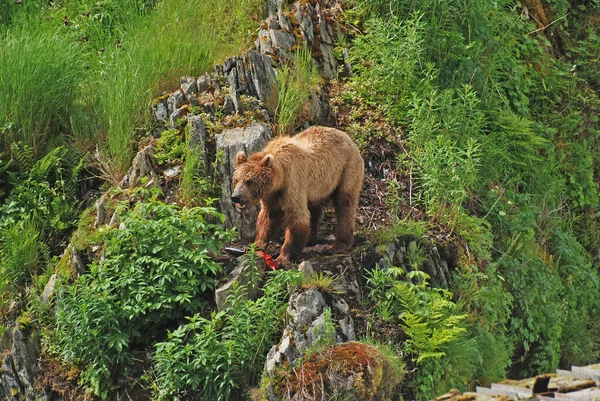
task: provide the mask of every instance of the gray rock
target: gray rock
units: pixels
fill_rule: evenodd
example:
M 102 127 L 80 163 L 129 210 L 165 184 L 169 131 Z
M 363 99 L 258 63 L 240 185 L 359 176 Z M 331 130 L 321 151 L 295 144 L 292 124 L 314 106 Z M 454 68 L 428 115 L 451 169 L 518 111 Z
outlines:
M 20 401 L 24 400 L 31 401 L 42 399 L 46 397 L 42 389 L 39 388 L 38 377 L 38 361 L 41 350 L 41 346 L 39 336 L 31 329 L 24 329 L 17 325 L 17 327 L 9 328 L 5 331 L 2 341 L 3 345 L 9 352 L 4 358 L 0 375 L 0 400 Z
M 271 45 L 277 49 L 276 54 L 287 59 L 291 59 L 291 51 L 293 47 L 296 43 L 296 39 L 292 33 L 281 30 L 269 29 L 269 34 L 271 41 Z
M 158 163 L 154 157 L 155 149 L 152 145 L 148 145 L 142 150 L 137 153 L 130 168 L 119 184 L 119 188 L 129 188 L 137 185 L 141 177 L 150 177 L 155 183 L 159 182 L 156 170 L 158 167 Z
M 208 133 L 207 135 L 206 127 L 201 116 L 197 115 L 193 115 L 188 118 L 187 131 L 187 143 L 192 152 L 196 152 L 199 156 L 202 161 L 205 169 L 207 165 L 206 144 Z
M 323 295 L 315 286 L 310 289 L 292 294 L 287 309 L 288 320 L 280 342 L 270 350 L 265 366 L 265 371 L 272 378 L 277 366 L 285 362 L 292 366 L 301 357 L 303 352 L 316 343 L 324 340 L 323 336 L 332 336 L 329 340 L 342 342 L 355 340 L 354 324 L 349 312 L 349 307 L 343 299 L 338 299 L 328 305 Z M 337 319 L 338 328 L 335 333 L 328 332 L 325 328 L 326 321 L 324 312 L 327 307 L 331 309 L 332 317 Z
M 229 227 L 236 226 L 239 237 L 250 240 L 253 239 L 255 234 L 255 224 L 259 209 L 255 207 L 242 214 L 238 213 L 231 201 L 232 190 L 231 185 L 233 173 L 235 169 L 236 160 L 236 156 L 239 151 L 244 151 L 249 154 L 262 150 L 271 137 L 271 132 L 269 127 L 262 123 L 256 122 L 245 128 L 238 128 L 224 131 L 220 134 L 216 135 L 216 149 L 218 154 L 223 153 L 223 159 L 217 162 L 217 173 L 221 177 L 222 187 L 222 192 L 220 200 L 220 205 L 221 211 L 226 215 L 226 225 Z
M 97 201 L 95 205 L 96 209 L 96 220 L 94 224 L 94 228 L 97 229 L 102 225 L 104 224 L 105 219 L 106 215 L 105 210 L 106 195 L 102 195 Z
M 226 115 L 230 115 L 234 114 L 235 110 L 235 107 L 234 102 L 232 96 L 228 94 L 228 95 L 225 96 L 225 102 L 224 100 L 223 110 Z
M 173 114 L 173 112 L 184 104 L 185 100 L 185 98 L 181 90 L 177 90 L 170 95 L 169 96 L 167 100 L 167 112 L 169 116 Z
M 314 274 L 314 270 L 312 265 L 310 261 L 304 260 L 306 261 L 303 261 L 299 264 L 297 269 L 302 272 L 303 272 L 304 276 L 310 277 Z
M 156 120 L 160 122 L 166 120 L 168 117 L 168 111 L 165 100 L 161 100 L 153 107 L 154 115 Z
M 181 120 L 184 118 L 187 113 L 189 107 L 185 106 L 185 105 L 179 108 L 178 108 L 170 115 L 169 120 L 170 125 L 171 129 L 173 129 L 181 125 Z
M 276 110 L 278 97 L 276 76 L 271 59 L 267 55 L 254 51 L 248 51 L 239 56 L 233 57 L 229 59 L 224 63 L 223 68 L 230 84 L 230 92 L 236 111 L 240 112 L 240 108 L 238 103 L 238 95 L 245 95 L 257 98 L 265 105 L 270 116 L 274 116 Z
M 44 304 L 49 304 L 51 299 L 54 295 L 57 277 L 56 278 L 56 274 L 53 274 L 48 281 L 45 287 L 43 292 L 40 297 L 40 301 Z
M 181 172 L 181 167 L 178 165 L 175 166 L 164 171 L 163 175 L 167 178 L 172 178 L 178 176 Z
M 196 83 L 198 92 L 203 92 L 207 90 L 208 88 L 212 87 L 212 83 L 213 81 L 209 74 L 204 74 L 197 79 Z
M 230 84 L 229 93 L 227 96 L 229 97 L 232 103 L 234 111 L 241 114 L 243 111 L 242 107 L 240 94 L 240 90 L 238 82 L 239 81 L 238 76 L 237 70 L 234 66 L 230 71 L 227 77 Z
M 198 90 L 196 80 L 194 77 L 185 76 L 180 78 L 180 82 L 181 90 L 186 97 L 187 97 L 198 92 Z

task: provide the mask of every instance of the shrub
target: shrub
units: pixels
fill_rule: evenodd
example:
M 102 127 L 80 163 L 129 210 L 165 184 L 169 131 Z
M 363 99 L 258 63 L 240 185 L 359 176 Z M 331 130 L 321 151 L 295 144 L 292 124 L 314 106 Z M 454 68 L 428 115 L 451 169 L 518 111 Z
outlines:
M 225 310 L 213 313 L 209 320 L 197 315 L 189 318 L 189 322 L 170 333 L 167 341 L 156 344 L 156 352 L 154 358 L 156 373 L 155 398 L 159 400 L 181 399 L 186 400 L 226 400 L 239 399 L 257 380 L 262 370 L 266 353 L 273 343 L 275 336 L 282 325 L 282 313 L 287 306 L 285 302 L 293 285 L 300 284 L 301 275 L 297 270 L 268 272 L 270 276 L 264 287 L 262 295 L 255 301 L 245 299 L 246 287 L 234 285 Z
M 406 279 L 415 280 L 418 284 L 398 279 L 404 272 L 398 268 L 389 268 L 385 270 L 376 268 L 368 274 L 367 282 L 371 288 L 370 298 L 377 304 L 376 312 L 384 318 L 401 324 L 408 338 L 404 347 L 410 354 L 417 369 L 415 380 L 418 400 L 433 399 L 436 394 L 441 394 L 453 387 L 467 388 L 474 373 L 477 360 L 480 356 L 473 340 L 465 336 L 466 330 L 464 322 L 467 315 L 463 313 L 460 305 L 453 302 L 451 293 L 446 290 L 430 287 L 428 283 L 428 275 L 418 270 L 407 273 Z
M 63 287 L 58 295 L 56 317 L 55 348 L 62 358 L 84 367 L 81 381 L 104 399 L 115 382 L 115 378 L 130 366 L 131 348 L 136 344 L 148 344 L 165 330 L 165 326 L 187 314 L 197 313 L 206 303 L 202 294 L 213 287 L 215 274 L 220 271 L 220 266 L 209 257 L 218 252 L 224 241 L 232 238 L 232 233 L 206 221 L 213 218 L 222 220 L 223 216 L 210 208 L 183 208 L 152 201 L 148 203 L 140 203 L 121 217 L 122 229 L 108 229 L 104 237 L 105 242 L 104 257 L 91 265 L 89 274 L 83 276 L 72 286 Z

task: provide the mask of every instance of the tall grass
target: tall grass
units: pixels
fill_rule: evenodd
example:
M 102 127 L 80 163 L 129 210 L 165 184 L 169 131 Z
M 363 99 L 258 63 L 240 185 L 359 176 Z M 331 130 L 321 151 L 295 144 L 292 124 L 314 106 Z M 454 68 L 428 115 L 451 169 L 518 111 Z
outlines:
M 34 2 L 23 8 L 3 7 L 0 25 L 0 145 L 7 149 L 15 141 L 25 141 L 40 155 L 53 139 L 71 135 L 86 149 L 99 143 L 117 176 L 125 171 L 133 155 L 136 132 L 143 133 L 151 99 L 162 91 L 176 88 L 180 75 L 199 75 L 227 56 L 239 53 L 252 37 L 251 31 L 258 23 L 262 9 L 262 0 L 210 0 L 199 2 L 180 0 L 157 2 L 150 0 L 107 1 L 103 2 L 85 1 L 63 5 L 42 6 L 44 2 Z
M 318 74 L 312 60 L 311 52 L 307 49 L 300 49 L 295 55 L 293 61 L 290 66 L 286 66 L 277 74 L 278 94 L 278 102 L 276 111 L 277 129 L 278 134 L 282 135 L 291 134 L 295 129 L 299 119 L 303 106 L 306 102 L 311 91 L 315 89 L 316 82 L 318 78 Z
M 26 142 L 38 156 L 44 151 L 51 140 L 70 132 L 70 117 L 74 110 L 74 103 L 80 93 L 80 84 L 84 77 L 85 71 L 78 45 L 70 35 L 61 34 L 57 29 L 48 24 L 39 24 L 33 23 L 16 27 L 0 36 L 0 148 L 7 151 L 12 143 L 18 141 Z
M 126 29 L 127 33 L 123 38 L 122 47 L 113 47 L 101 60 L 97 83 L 98 105 L 100 118 L 91 134 L 100 133 L 100 137 L 107 142 L 107 151 L 117 171 L 124 172 L 133 154 L 132 144 L 136 137 L 136 130 L 140 129 L 148 115 L 148 110 L 151 100 L 163 90 L 175 88 L 181 75 L 198 75 L 211 69 L 213 65 L 227 56 L 236 54 L 243 48 L 249 37 L 248 33 L 257 21 L 261 7 L 259 0 L 226 1 L 212 0 L 200 2 L 191 2 L 184 0 L 159 2 L 154 13 L 134 20 Z M 82 126 L 79 135 L 90 135 Z

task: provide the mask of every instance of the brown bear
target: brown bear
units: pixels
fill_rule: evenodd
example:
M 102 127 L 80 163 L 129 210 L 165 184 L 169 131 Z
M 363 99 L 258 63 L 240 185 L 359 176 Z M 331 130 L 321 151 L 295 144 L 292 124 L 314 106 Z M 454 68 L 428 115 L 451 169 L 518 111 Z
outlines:
M 285 226 L 285 240 L 276 263 L 281 264 L 297 259 L 310 238 L 310 244 L 316 243 L 324 206 L 329 199 L 333 201 L 337 222 L 336 237 L 332 252 L 347 251 L 354 243 L 354 220 L 364 176 L 364 163 L 359 150 L 347 134 L 334 128 L 314 126 L 293 137 L 279 137 L 268 143 L 263 151 L 247 156 L 243 151 L 236 155 L 236 167 L 232 180 L 234 189 L 231 199 L 240 212 L 260 201 L 261 207 L 257 222 L 255 244 L 263 250 L 271 237 L 276 235 L 281 226 Z

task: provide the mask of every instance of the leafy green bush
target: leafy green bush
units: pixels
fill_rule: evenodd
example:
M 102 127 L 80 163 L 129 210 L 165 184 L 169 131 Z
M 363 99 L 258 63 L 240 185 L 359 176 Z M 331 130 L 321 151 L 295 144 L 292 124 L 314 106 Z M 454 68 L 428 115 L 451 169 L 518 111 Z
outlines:
M 46 245 L 40 241 L 40 234 L 33 222 L 26 220 L 18 223 L 14 223 L 7 226 L 0 230 L 0 298 L 7 296 L 22 288 L 28 281 L 31 275 L 41 268 L 42 262 L 48 258 L 48 249 Z
M 0 228 L 26 220 L 35 225 L 45 239 L 51 236 L 56 236 L 62 241 L 61 235 L 68 229 L 74 227 L 79 208 L 76 187 L 83 164 L 83 159 L 79 158 L 62 147 L 56 147 L 39 160 L 34 162 L 31 149 L 25 144 L 21 149 L 13 143 L 12 147 L 16 164 L 23 172 L 9 172 L 8 177 L 12 188 L 8 196 L 0 207 Z
M 206 303 L 202 295 L 214 286 L 214 275 L 222 269 L 209 255 L 217 253 L 225 241 L 232 239 L 232 233 L 206 220 L 215 218 L 222 221 L 223 216 L 211 208 L 183 208 L 152 201 L 148 203 L 139 203 L 120 217 L 122 229 L 108 229 L 104 236 L 105 245 L 103 258 L 92 263 L 89 274 L 80 277 L 73 285 L 62 288 L 58 295 L 56 317 L 55 348 L 62 358 L 77 364 L 84 368 L 80 380 L 97 394 L 105 399 L 119 375 L 130 366 L 131 348 L 136 344 L 150 345 L 152 340 L 165 331 L 167 325 L 188 314 L 197 313 Z
M 239 399 L 256 382 L 262 371 L 265 356 L 282 324 L 282 314 L 287 305 L 285 301 L 294 285 L 299 284 L 302 274 L 295 270 L 286 271 L 279 270 L 271 273 L 260 297 L 254 301 L 246 298 L 246 288 L 236 283 L 232 288 L 226 309 L 212 315 L 209 320 L 198 315 L 189 318 L 188 323 L 171 332 L 167 341 L 156 344 L 156 352 L 154 358 L 156 371 L 155 396 L 157 400 L 181 399 L 186 400 L 230 400 Z
M 464 322 L 467 316 L 462 310 L 461 305 L 453 302 L 451 293 L 446 290 L 429 287 L 427 274 L 417 270 L 407 273 L 406 278 L 417 282 L 399 280 L 404 273 L 401 268 L 391 268 L 385 269 L 376 268 L 368 273 L 367 281 L 371 289 L 370 297 L 377 305 L 376 311 L 381 317 L 401 324 L 408 338 L 405 347 L 410 354 L 417 368 L 415 379 L 418 400 L 432 399 L 436 394 L 441 394 L 453 387 L 467 389 L 475 371 L 477 361 L 480 357 L 474 341 L 465 336 L 466 330 Z

